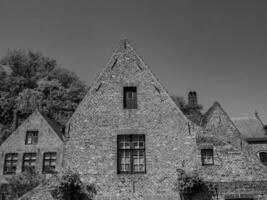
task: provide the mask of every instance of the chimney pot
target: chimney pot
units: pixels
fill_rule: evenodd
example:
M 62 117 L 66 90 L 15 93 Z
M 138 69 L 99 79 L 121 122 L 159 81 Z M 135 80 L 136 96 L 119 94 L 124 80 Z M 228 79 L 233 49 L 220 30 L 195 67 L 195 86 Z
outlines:
M 192 106 L 196 106 L 198 104 L 197 101 L 197 93 L 194 91 L 190 91 L 188 95 L 188 104 Z

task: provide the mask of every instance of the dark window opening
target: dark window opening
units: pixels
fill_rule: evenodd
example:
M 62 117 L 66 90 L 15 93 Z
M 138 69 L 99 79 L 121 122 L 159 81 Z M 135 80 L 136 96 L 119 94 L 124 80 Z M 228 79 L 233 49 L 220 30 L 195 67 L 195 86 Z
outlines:
M 26 145 L 37 144 L 38 142 L 38 131 L 27 131 L 26 134 L 26 138 L 25 143 Z
M 259 158 L 262 163 L 267 166 L 267 152 L 260 152 L 259 154 Z
M 137 88 L 135 87 L 124 87 L 123 95 L 123 99 L 124 109 L 137 109 Z
M 2 173 L 7 174 L 15 174 L 16 172 L 16 166 L 18 158 L 18 154 L 16 153 L 7 153 L 5 157 L 4 170 L 4 172 Z
M 146 171 L 145 158 L 145 135 L 118 135 L 118 173 L 145 173 Z
M 45 152 L 43 158 L 43 173 L 55 173 L 56 165 L 56 152 Z
M 201 153 L 202 165 L 212 165 L 214 164 L 213 151 L 212 149 L 201 149 Z
M 24 153 L 23 158 L 22 172 L 23 171 L 24 171 L 28 169 L 35 170 L 36 160 L 36 158 L 37 154 L 35 153 Z

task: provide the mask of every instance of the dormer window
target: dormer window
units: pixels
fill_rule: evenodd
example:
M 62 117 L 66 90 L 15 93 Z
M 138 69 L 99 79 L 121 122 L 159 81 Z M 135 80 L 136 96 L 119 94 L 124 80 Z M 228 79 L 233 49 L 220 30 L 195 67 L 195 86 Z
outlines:
M 124 87 L 123 90 L 123 105 L 124 109 L 137 109 L 137 88 L 135 87 Z
M 27 131 L 26 134 L 26 138 L 25 143 L 26 145 L 30 145 L 37 144 L 38 142 L 38 131 Z
M 263 164 L 267 166 L 267 152 L 259 152 L 258 155 L 260 160 Z
M 201 155 L 202 163 L 203 167 L 205 165 L 214 165 L 213 150 L 214 149 L 201 149 Z

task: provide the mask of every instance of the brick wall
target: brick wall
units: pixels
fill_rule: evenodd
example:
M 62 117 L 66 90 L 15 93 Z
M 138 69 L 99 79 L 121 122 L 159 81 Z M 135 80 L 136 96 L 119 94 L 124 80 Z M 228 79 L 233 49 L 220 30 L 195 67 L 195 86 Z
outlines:
M 57 162 L 56 171 L 60 171 L 62 166 L 63 152 L 63 142 L 57 135 L 47 122 L 37 110 L 31 115 L 19 126 L 17 130 L 12 133 L 0 147 L 0 180 L 11 175 L 3 175 L 3 170 L 5 157 L 6 153 L 18 153 L 18 158 L 16 170 L 16 174 L 22 171 L 23 154 L 28 152 L 33 153 L 37 153 L 36 170 L 41 172 L 43 164 L 43 152 L 57 152 Z M 26 133 L 29 130 L 38 130 L 38 143 L 35 145 L 25 145 Z

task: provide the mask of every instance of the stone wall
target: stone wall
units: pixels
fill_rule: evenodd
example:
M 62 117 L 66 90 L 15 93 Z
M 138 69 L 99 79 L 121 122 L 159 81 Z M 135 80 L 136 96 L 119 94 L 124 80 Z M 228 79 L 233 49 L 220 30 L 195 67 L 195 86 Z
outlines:
M 175 104 L 162 86 L 143 62 L 136 54 L 134 49 L 126 42 L 126 49 L 123 43 L 115 52 L 106 67 L 93 85 L 85 98 L 79 106 L 67 125 L 69 134 L 69 139 L 66 144 L 65 159 L 65 166 L 78 171 L 85 182 L 94 183 L 97 185 L 99 198 L 140 198 L 151 198 L 151 196 L 178 196 L 174 189 L 174 184 L 177 178 L 176 169 L 183 166 L 189 169 L 194 169 L 197 164 L 195 137 L 198 128 L 193 125 L 182 113 Z M 117 174 L 117 134 L 145 134 L 146 146 L 146 174 Z M 137 86 L 138 108 L 133 110 L 129 110 L 123 109 L 123 86 Z
M 267 144 L 263 144 L 257 143 L 259 144 L 254 143 L 256 144 L 249 144 L 250 148 L 253 153 L 253 156 L 254 154 L 257 158 L 258 157 L 258 153 L 262 151 L 263 151 L 267 152 Z
M 240 135 L 230 119 L 220 105 L 217 102 L 208 113 L 205 129 L 197 138 L 198 151 L 200 152 L 202 148 L 208 147 L 213 149 L 214 153 L 214 165 L 208 166 L 202 166 L 198 170 L 199 175 L 207 181 L 212 182 L 218 187 L 218 199 L 250 198 L 257 199 L 267 199 L 267 189 L 265 185 L 267 181 L 267 167 L 262 164 L 253 152 L 257 146 L 249 145 L 240 137 Z M 257 148 L 264 148 L 261 146 Z

